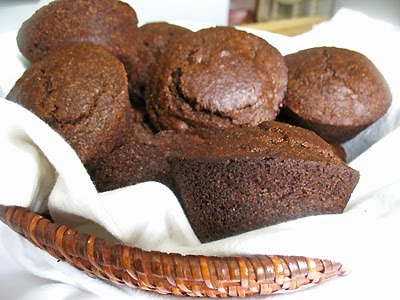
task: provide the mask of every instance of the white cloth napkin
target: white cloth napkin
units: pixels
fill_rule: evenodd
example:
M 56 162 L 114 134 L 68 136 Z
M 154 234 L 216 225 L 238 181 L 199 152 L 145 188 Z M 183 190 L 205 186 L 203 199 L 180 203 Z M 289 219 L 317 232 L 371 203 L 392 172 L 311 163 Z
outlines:
M 353 194 L 344 214 L 308 217 L 280 224 L 211 243 L 201 244 L 194 234 L 177 200 L 169 189 L 157 182 L 149 182 L 104 193 L 97 193 L 88 175 L 75 153 L 61 137 L 35 116 L 21 107 L 4 99 L 0 99 L 0 203 L 8 205 L 20 205 L 39 211 L 49 208 L 55 221 L 131 245 L 148 249 L 172 252 L 221 255 L 240 254 L 283 254 L 326 258 L 342 262 L 349 271 L 348 275 L 328 282 L 321 286 L 279 296 L 284 299 L 313 299 L 364 298 L 373 299 L 392 298 L 397 293 L 397 273 L 400 268 L 400 261 L 397 257 L 400 250 L 397 240 L 397 230 L 400 226 L 400 172 L 396 171 L 400 163 L 400 129 L 395 130 L 400 124 L 400 94 L 396 82 L 400 77 L 399 66 L 395 65 L 400 47 L 392 41 L 400 41 L 400 34 L 398 29 L 351 11 L 343 10 L 331 21 L 316 27 L 313 31 L 295 38 L 289 38 L 261 32 L 255 32 L 268 40 L 284 54 L 315 45 L 331 45 L 353 49 L 366 54 L 382 70 L 392 89 L 393 101 L 391 109 L 383 119 L 345 145 L 353 160 L 351 166 L 361 172 L 361 179 Z M 14 277 L 5 276 L 0 267 L 0 292 L 4 291 L 14 299 L 103 299 L 176 299 L 173 297 L 135 290 L 91 278 L 64 263 L 58 262 L 52 257 L 18 236 L 4 225 L 0 225 L 0 254 L 4 253 L 13 264 Z M 15 34 L 0 36 L 0 45 L 12 45 L 0 48 L 0 91 L 4 97 L 25 68 L 14 42 Z M 13 282 L 22 280 L 24 272 L 35 274 L 28 279 L 35 282 L 10 291 Z M 379 40 L 379 46 L 367 41 Z

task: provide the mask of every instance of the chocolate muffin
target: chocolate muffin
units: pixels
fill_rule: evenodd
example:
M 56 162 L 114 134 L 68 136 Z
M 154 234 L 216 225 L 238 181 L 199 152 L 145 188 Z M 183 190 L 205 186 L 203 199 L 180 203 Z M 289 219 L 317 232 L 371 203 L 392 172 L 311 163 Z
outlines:
M 347 154 L 343 146 L 339 144 L 330 144 L 332 148 L 336 155 L 344 161 L 346 162 L 347 158 Z
M 100 157 L 110 152 L 120 140 L 120 129 L 126 126 L 127 112 L 129 105 L 127 76 L 123 64 L 113 55 L 103 47 L 91 44 L 79 43 L 65 49 L 55 51 L 45 58 L 33 64 L 16 83 L 6 98 L 18 103 L 30 110 L 48 124 L 63 137 L 73 147 L 84 164 L 89 164 Z
M 158 22 L 156 23 L 148 23 L 138 28 L 139 41 L 137 45 L 137 58 L 138 58 L 136 66 L 133 70 L 132 74 L 128 74 L 133 94 L 135 101 L 143 102 L 145 98 L 145 83 L 150 77 L 151 71 L 154 65 L 157 63 L 160 56 L 176 38 L 178 38 L 183 35 L 192 31 L 183 27 L 163 22 Z
M 122 144 L 116 148 L 109 154 L 98 160 L 88 171 L 96 187 L 100 191 L 107 191 L 146 181 L 156 181 L 164 184 L 174 190 L 173 180 L 171 174 L 171 168 L 168 161 L 171 155 L 179 156 L 189 148 L 205 142 L 200 136 L 188 132 L 178 133 L 175 131 L 163 131 L 154 135 L 145 131 L 140 123 L 136 123 Z
M 273 120 L 277 114 L 286 88 L 287 76 L 287 70 L 282 57 L 278 51 L 264 40 L 251 34 L 228 27 L 218 27 L 201 30 L 192 34 L 187 34 L 175 41 L 161 57 L 152 76 L 146 85 L 146 102 L 151 120 L 157 129 L 175 129 L 180 130 L 199 127 L 213 127 L 222 128 L 234 125 L 256 125 L 267 120 Z
M 135 48 L 137 41 L 137 17 L 135 11 L 126 3 L 115 0 L 58 0 L 52 2 L 36 11 L 29 19 L 24 22 L 19 30 L 17 37 L 18 46 L 23 55 L 31 62 L 37 61 L 45 57 L 55 50 L 67 47 L 72 43 L 83 42 L 87 42 L 101 45 L 107 48 L 123 62 L 129 73 L 134 66 L 136 57 Z
M 127 126 L 120 128 L 121 136 L 121 140 L 120 145 L 116 145 L 118 147 L 132 139 L 132 137 L 140 140 L 145 141 L 152 138 L 155 133 L 148 119 L 148 115 L 143 106 L 131 106 L 127 111 Z
M 314 133 L 308 130 L 277 122 L 264 122 L 260 126 L 242 128 L 233 126 L 214 135 L 200 147 L 189 149 L 182 158 L 177 157 L 172 160 L 172 169 L 177 189 L 185 212 L 198 238 L 203 242 L 207 242 L 231 236 L 255 229 L 302 217 L 320 214 L 342 213 L 359 179 L 359 173 L 346 165 L 340 158 L 335 155 L 331 147 Z
M 369 59 L 359 53 L 345 49 L 330 47 L 319 47 L 305 50 L 285 56 L 285 60 L 288 67 L 288 88 L 283 102 L 282 117 L 285 121 L 313 130 L 330 143 L 342 143 L 350 139 L 383 116 L 391 104 L 391 95 L 389 87 L 382 75 Z

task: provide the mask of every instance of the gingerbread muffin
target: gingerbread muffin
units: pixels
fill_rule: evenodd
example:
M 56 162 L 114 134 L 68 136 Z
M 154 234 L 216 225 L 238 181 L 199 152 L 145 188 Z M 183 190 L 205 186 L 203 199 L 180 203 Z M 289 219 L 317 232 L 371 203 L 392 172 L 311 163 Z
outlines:
M 288 67 L 288 86 L 284 101 L 284 106 L 281 117 L 288 122 L 313 130 L 327 141 L 331 143 L 342 143 L 350 139 L 383 116 L 391 104 L 391 95 L 389 87 L 382 75 L 369 59 L 360 53 L 344 49 L 329 47 L 319 47 L 305 50 L 285 56 L 285 60 Z
M 19 30 L 17 38 L 18 47 L 22 53 L 29 61 L 34 62 L 39 60 L 45 57 L 55 50 L 67 47 L 72 43 L 83 42 L 87 42 L 101 45 L 107 48 L 123 62 L 129 73 L 134 66 L 136 54 L 135 53 L 135 48 L 137 41 L 137 17 L 135 11 L 127 4 L 123 2 L 115 0 L 58 0 L 52 2 L 36 11 L 28 20 L 24 22 Z
M 155 133 L 148 119 L 148 115 L 143 106 L 130 106 L 127 112 L 127 126 L 120 128 L 121 135 L 121 140 L 120 145 L 116 145 L 118 147 L 130 140 L 133 136 L 137 139 L 145 141 L 151 138 Z
M 100 191 L 107 191 L 146 181 L 157 181 L 162 183 L 174 190 L 174 186 L 169 161 L 170 156 L 179 156 L 189 148 L 198 146 L 205 141 L 199 136 L 188 132 L 178 133 L 175 131 L 164 131 L 154 134 L 144 131 L 141 123 L 136 123 L 122 144 L 116 148 L 109 154 L 98 160 L 88 171 L 96 187 Z
M 103 47 L 91 44 L 80 43 L 52 53 L 45 58 L 33 64 L 16 83 L 6 98 L 18 103 L 30 110 L 47 123 L 56 131 L 63 136 L 68 143 L 73 147 L 84 164 L 88 164 L 111 151 L 119 141 L 121 128 L 126 127 L 127 111 L 129 104 L 127 76 L 123 64 L 113 55 Z
M 347 161 L 347 155 L 346 151 L 342 145 L 340 144 L 330 144 L 332 148 L 336 155 L 340 158 L 345 162 Z
M 139 41 L 137 45 L 137 62 L 136 67 L 132 70 L 132 74 L 128 74 L 135 101 L 143 102 L 145 98 L 145 83 L 150 78 L 150 74 L 153 67 L 158 61 L 161 54 L 167 49 L 171 42 L 183 35 L 192 31 L 183 27 L 163 22 L 157 22 L 155 23 L 148 23 L 138 28 Z
M 178 192 L 185 212 L 198 238 L 203 242 L 207 242 L 227 237 L 266 226 L 311 215 L 342 213 L 359 179 L 359 173 L 349 167 L 335 154 L 330 146 L 314 133 L 308 130 L 277 122 L 266 122 L 256 127 L 231 127 L 216 134 L 200 147 L 193 148 L 181 157 L 174 158 L 172 162 L 173 174 Z
M 251 34 L 228 27 L 218 27 L 201 30 L 192 34 L 187 34 L 175 41 L 168 50 L 160 57 L 160 61 L 154 69 L 153 75 L 146 85 L 146 102 L 151 121 L 159 129 L 174 129 L 181 130 L 193 127 L 215 127 L 222 128 L 234 125 L 256 125 L 267 120 L 273 120 L 277 115 L 287 83 L 287 70 L 282 57 L 278 51 L 264 40 Z

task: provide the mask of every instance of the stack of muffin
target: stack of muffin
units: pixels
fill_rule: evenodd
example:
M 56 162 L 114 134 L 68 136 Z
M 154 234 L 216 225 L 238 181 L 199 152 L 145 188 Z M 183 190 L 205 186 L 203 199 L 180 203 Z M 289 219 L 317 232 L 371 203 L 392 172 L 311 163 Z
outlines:
M 392 101 L 388 85 L 376 67 L 363 55 L 349 50 L 329 47 L 309 49 L 284 57 L 266 41 L 251 34 L 228 27 L 207 28 L 197 32 L 165 23 L 150 23 L 138 28 L 136 12 L 128 5 L 116 0 L 56 0 L 38 11 L 21 26 L 17 38 L 20 51 L 32 64 L 14 86 L 7 98 L 20 104 L 33 112 L 64 137 L 77 153 L 99 191 L 104 191 L 151 180 L 162 182 L 175 191 L 200 241 L 206 242 L 308 215 L 342 212 L 359 178 L 358 172 L 347 166 L 340 144 L 350 139 L 384 115 Z

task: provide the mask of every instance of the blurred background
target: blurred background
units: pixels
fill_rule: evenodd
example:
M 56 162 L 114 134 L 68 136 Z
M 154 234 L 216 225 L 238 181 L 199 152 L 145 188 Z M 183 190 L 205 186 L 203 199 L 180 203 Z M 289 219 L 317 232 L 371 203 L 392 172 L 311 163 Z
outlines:
M 383 20 L 396 26 L 400 26 L 400 0 L 296 0 L 230 0 L 229 24 L 233 25 L 248 24 L 253 24 L 247 27 L 258 29 L 263 29 L 282 34 L 293 36 L 311 29 L 313 25 L 330 19 L 336 12 L 342 8 L 348 8 L 356 10 L 365 14 L 373 18 Z
M 124 0 L 135 8 L 141 23 L 156 21 L 185 20 L 217 25 L 227 25 L 252 24 L 248 27 L 267 30 L 288 35 L 294 35 L 309 30 L 314 25 L 329 19 L 341 8 L 350 8 L 364 13 L 374 18 L 386 21 L 400 27 L 400 0 L 268 0 L 140 0 Z M 52 0 L 0 0 L 0 32 L 17 30 L 22 22 L 31 16 L 36 9 L 46 4 Z

